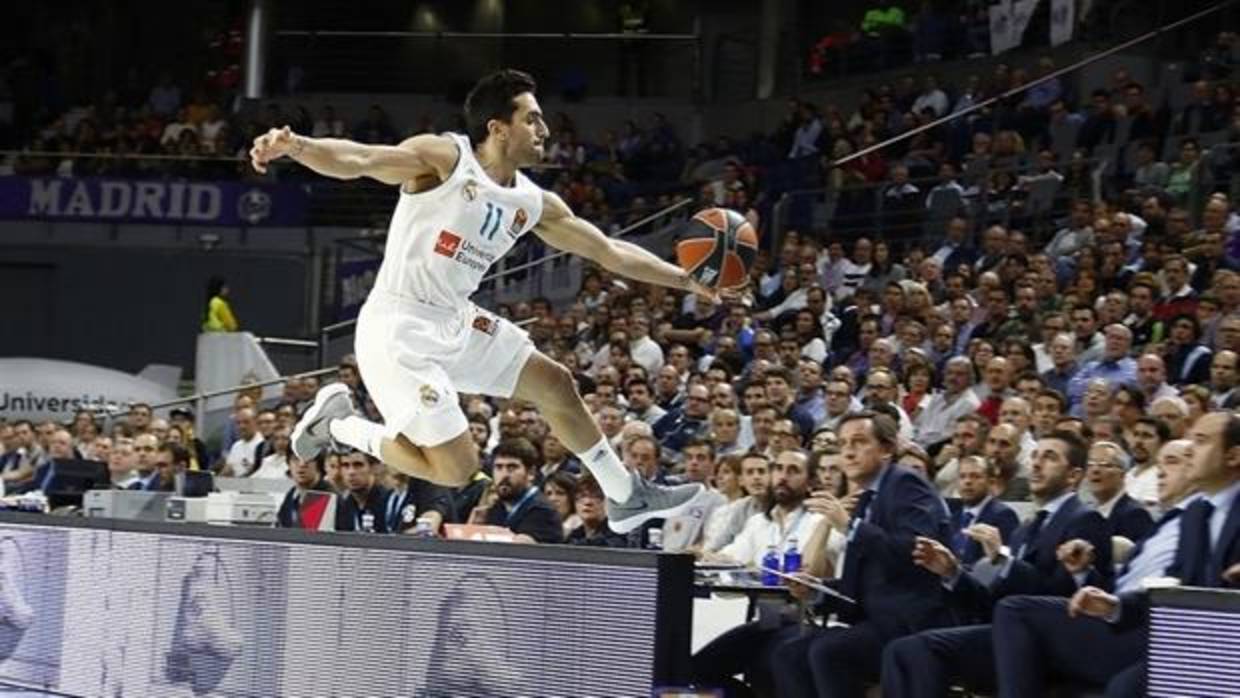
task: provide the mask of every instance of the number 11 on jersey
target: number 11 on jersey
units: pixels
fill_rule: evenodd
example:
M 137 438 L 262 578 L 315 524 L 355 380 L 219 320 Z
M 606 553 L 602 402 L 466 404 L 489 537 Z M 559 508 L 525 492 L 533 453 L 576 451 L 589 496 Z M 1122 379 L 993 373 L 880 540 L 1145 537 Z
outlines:
M 492 240 L 498 230 L 503 217 L 503 208 L 490 202 L 486 202 L 487 212 L 479 232 L 479 236 L 488 240 Z

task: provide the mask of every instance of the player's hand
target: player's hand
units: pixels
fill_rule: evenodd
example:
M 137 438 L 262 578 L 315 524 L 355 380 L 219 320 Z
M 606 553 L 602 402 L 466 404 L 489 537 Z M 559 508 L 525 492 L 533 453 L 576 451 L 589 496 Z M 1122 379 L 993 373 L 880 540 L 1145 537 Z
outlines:
M 720 290 L 716 288 L 703 285 L 695 278 L 691 276 L 687 276 L 688 280 L 688 290 L 700 298 L 704 298 L 715 304 L 722 302 L 722 298 Z
M 812 493 L 810 497 L 805 500 L 804 505 L 807 511 L 821 515 L 837 530 L 847 529 L 851 516 L 840 500 L 827 491 L 817 491 Z
M 943 578 L 951 577 L 959 570 L 959 563 L 956 557 L 948 548 L 938 541 L 930 538 L 918 536 L 915 540 L 913 551 L 913 562 L 922 567 Z
M 1075 574 L 1088 570 L 1093 564 L 1095 557 L 1095 549 L 1092 544 L 1082 539 L 1074 539 L 1064 543 L 1057 548 L 1057 556 L 1059 560 L 1070 573 Z
M 1094 586 L 1087 586 L 1078 590 L 1071 599 L 1068 608 L 1069 617 L 1088 616 L 1098 618 L 1104 618 L 1112 614 L 1119 607 L 1119 598 Z
M 993 562 L 997 560 L 1002 544 L 1001 532 L 994 526 L 986 524 L 975 524 L 963 531 L 966 535 L 980 544 L 986 557 Z
M 287 125 L 282 128 L 272 128 L 267 133 L 255 138 L 253 146 L 250 151 L 251 163 L 255 170 L 264 175 L 267 171 L 267 163 L 289 154 L 298 147 L 295 135 Z

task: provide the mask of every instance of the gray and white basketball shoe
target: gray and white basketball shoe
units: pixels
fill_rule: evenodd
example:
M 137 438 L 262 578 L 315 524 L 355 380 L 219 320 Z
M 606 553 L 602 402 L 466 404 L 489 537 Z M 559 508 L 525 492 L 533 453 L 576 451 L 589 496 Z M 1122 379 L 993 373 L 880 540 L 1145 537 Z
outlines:
M 330 434 L 329 425 L 333 420 L 345 418 L 356 414 L 348 386 L 342 383 L 333 383 L 320 389 L 311 405 L 304 413 L 296 425 L 291 438 L 291 445 L 294 453 L 300 460 L 309 460 L 315 458 L 324 450 L 329 448 L 338 450 L 340 447 Z
M 632 492 L 625 502 L 617 502 L 609 498 L 605 501 L 609 526 L 614 532 L 623 534 L 634 530 L 651 519 L 675 517 L 685 513 L 698 502 L 698 498 L 706 496 L 707 490 L 700 484 L 694 483 L 674 486 L 660 485 L 649 481 L 632 471 Z

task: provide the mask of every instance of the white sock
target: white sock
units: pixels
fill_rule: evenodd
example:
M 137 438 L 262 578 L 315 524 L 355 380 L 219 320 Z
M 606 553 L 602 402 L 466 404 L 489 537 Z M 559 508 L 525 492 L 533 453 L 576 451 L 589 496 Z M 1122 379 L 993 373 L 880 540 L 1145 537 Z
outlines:
M 606 497 L 618 502 L 624 502 L 630 497 L 632 490 L 631 475 L 605 437 L 585 452 L 577 454 L 579 459 L 597 480 Z
M 340 442 L 357 449 L 375 458 L 381 458 L 380 447 L 385 434 L 385 426 L 354 416 L 349 416 L 344 418 L 331 421 L 329 425 L 329 430 L 333 438 Z

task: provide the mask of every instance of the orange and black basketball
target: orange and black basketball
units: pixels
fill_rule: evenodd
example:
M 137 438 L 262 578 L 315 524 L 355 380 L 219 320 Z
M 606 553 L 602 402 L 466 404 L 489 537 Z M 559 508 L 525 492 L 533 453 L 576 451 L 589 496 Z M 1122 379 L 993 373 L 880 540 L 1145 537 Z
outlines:
M 733 288 L 744 284 L 750 267 L 753 263 L 758 249 L 758 236 L 752 225 L 739 213 L 725 208 L 711 208 L 700 211 L 689 221 L 686 233 L 676 248 L 678 264 L 689 272 L 695 280 L 705 286 L 715 288 Z

